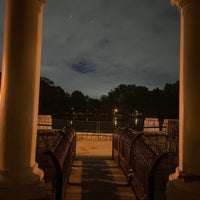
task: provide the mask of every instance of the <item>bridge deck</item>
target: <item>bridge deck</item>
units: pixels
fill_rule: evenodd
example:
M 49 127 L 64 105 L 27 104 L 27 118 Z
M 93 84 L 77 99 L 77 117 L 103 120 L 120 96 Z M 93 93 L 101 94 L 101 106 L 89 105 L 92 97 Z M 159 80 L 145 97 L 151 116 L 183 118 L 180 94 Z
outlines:
M 97 140 L 91 137 L 91 139 L 82 137 L 77 139 L 77 159 L 74 161 L 70 177 L 70 184 L 66 191 L 66 200 L 136 200 L 131 188 L 127 184 L 126 178 L 123 173 L 118 167 L 117 163 L 111 159 L 112 147 L 112 140 L 107 137 L 101 140 Z

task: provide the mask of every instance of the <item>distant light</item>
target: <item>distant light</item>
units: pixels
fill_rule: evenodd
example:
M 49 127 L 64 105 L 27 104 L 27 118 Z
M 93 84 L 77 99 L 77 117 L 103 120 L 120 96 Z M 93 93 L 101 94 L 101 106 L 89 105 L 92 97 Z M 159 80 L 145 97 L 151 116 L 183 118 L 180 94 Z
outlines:
M 114 114 L 115 114 L 119 111 L 118 110 L 116 107 L 114 110 Z
M 135 125 L 138 125 L 138 118 L 135 118 Z

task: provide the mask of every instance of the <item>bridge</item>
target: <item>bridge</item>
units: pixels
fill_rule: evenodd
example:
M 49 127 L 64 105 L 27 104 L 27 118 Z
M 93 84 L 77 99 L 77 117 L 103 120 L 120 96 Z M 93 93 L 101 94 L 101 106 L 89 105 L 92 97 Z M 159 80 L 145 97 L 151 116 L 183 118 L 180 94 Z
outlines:
M 69 180 L 69 186 L 67 189 L 66 200 L 80 200 L 78 199 L 87 200 L 108 200 L 112 199 L 131 200 L 135 200 L 136 198 L 131 188 L 128 186 L 126 177 L 118 166 L 117 162 L 112 159 L 112 139 L 106 135 L 103 135 L 100 137 L 95 136 L 94 134 L 89 137 L 89 136 L 85 134 L 81 135 L 79 132 L 79 136 L 77 140 L 76 158 L 73 163 L 72 169 Z
M 77 132 L 76 134 L 72 128 L 66 128 L 62 130 L 42 130 L 38 131 L 37 151 L 37 161 L 45 173 L 45 179 L 47 191 L 49 195 L 48 199 L 63 200 L 91 200 L 95 199 L 100 200 L 104 199 L 107 200 L 114 199 L 121 200 L 152 199 L 165 200 L 165 189 L 169 174 L 174 171 L 174 169 L 177 164 L 177 152 L 168 152 L 169 159 L 163 159 L 166 154 L 152 140 L 147 138 L 143 133 L 139 133 L 127 128 L 120 128 L 116 129 L 115 133 L 99 133 Z

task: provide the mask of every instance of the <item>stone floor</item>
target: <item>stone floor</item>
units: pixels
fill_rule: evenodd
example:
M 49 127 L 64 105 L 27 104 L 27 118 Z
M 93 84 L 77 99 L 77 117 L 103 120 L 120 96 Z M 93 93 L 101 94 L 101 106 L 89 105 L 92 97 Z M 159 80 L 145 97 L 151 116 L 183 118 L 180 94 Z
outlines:
M 116 162 L 112 158 L 112 139 L 98 140 L 94 140 L 94 138 L 85 140 L 85 138 L 77 139 L 76 159 L 73 164 L 69 182 L 70 184 L 66 191 L 66 200 L 136 200 L 131 188 L 127 184 L 126 178 L 123 173 L 118 167 Z

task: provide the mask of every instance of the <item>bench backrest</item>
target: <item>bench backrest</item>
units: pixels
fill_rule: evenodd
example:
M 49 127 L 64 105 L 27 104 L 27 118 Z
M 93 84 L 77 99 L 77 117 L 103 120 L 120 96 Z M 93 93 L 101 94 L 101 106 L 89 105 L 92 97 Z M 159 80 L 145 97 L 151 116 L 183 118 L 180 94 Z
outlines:
M 118 128 L 115 132 L 113 136 L 113 141 L 115 141 L 113 145 L 114 158 L 118 161 L 119 166 L 121 167 L 128 179 L 129 183 L 132 187 L 137 197 L 144 200 L 154 199 L 156 179 L 156 175 L 158 167 L 163 159 L 168 155 L 166 153 L 162 153 L 158 147 L 154 143 L 144 136 L 144 134 L 137 132 L 127 128 Z
M 64 198 L 65 194 L 65 189 L 68 183 L 68 180 L 73 161 L 75 157 L 75 149 L 76 143 L 75 132 L 71 129 L 63 129 L 60 134 L 60 136 L 55 145 L 54 145 L 50 148 L 46 150 L 46 153 L 50 158 L 54 166 L 55 170 L 54 176 L 56 176 L 57 177 L 49 177 L 52 178 L 55 182 L 55 186 L 54 184 L 55 190 L 55 198 L 56 200 L 60 200 Z M 48 173 L 47 176 L 49 176 Z

